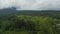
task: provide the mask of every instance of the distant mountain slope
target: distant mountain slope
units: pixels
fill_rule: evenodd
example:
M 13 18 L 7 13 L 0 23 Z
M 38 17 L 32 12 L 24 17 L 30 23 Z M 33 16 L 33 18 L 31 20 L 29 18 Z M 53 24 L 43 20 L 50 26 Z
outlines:
M 35 14 L 46 13 L 53 13 L 51 14 L 56 13 L 60 13 L 60 11 L 52 10 L 45 10 L 41 11 L 35 10 L 21 10 L 19 11 L 14 8 L 6 8 L 8 9 L 4 9 L 0 10 L 0 14 L 14 14 L 12 13 L 19 14 Z
M 0 10 L 0 20 L 3 19 L 3 20 L 7 18 L 11 15 L 15 14 L 19 14 L 20 16 L 20 14 L 29 15 L 34 15 L 32 16 L 37 15 L 49 16 L 54 17 L 52 16 L 57 17 L 53 15 L 57 15 L 58 18 L 60 15 L 60 11 L 52 10 L 45 10 L 41 11 L 35 10 L 17 10 L 14 8 L 6 8 L 8 9 L 4 9 Z

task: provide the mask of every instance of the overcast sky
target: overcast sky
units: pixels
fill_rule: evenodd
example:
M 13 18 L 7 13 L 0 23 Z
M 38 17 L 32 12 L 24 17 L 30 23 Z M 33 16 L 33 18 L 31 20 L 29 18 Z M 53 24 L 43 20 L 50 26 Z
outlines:
M 0 9 L 9 8 L 14 7 L 18 10 L 60 10 L 60 0 L 0 0 Z

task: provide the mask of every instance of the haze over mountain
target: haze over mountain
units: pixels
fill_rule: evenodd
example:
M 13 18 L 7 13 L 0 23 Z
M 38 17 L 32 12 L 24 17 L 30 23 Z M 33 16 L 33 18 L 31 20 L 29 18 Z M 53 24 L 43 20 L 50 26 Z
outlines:
M 0 9 L 0 14 L 35 14 L 46 13 L 60 13 L 60 10 L 16 10 L 16 8 L 8 8 L 6 9 Z

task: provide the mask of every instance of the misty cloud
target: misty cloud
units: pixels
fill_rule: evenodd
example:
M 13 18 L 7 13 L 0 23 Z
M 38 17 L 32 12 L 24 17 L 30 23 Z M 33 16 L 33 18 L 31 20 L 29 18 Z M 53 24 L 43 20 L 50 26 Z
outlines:
M 60 0 L 0 0 L 0 9 L 9 8 L 14 7 L 18 10 L 60 10 Z

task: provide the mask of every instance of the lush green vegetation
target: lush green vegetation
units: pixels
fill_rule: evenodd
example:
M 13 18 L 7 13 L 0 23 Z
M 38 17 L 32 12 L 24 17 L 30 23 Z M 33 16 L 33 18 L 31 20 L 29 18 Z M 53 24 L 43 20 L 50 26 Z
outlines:
M 0 33 L 3 34 L 60 34 L 60 19 L 57 18 L 59 17 L 53 18 L 55 17 L 44 16 L 40 15 L 40 16 L 26 15 L 12 15 L 10 16 L 4 20 L 1 20 L 0 29 Z
M 14 9 L 16 8 L 11 8 L 13 9 L 4 9 L 0 10 L 0 34 L 60 34 L 60 11 L 52 10 L 48 10 L 44 11 L 46 10 L 42 11 L 38 11 L 26 10 L 18 11 Z

